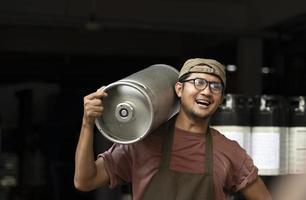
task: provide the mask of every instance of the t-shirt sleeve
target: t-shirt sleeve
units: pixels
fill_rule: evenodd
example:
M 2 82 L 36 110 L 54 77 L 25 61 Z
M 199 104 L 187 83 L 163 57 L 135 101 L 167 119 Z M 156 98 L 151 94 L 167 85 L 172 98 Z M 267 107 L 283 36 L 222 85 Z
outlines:
M 105 163 L 105 167 L 108 174 L 110 178 L 110 183 L 109 188 L 113 188 L 121 184 L 126 183 L 131 181 L 131 162 L 129 158 L 128 151 L 128 147 L 127 145 L 114 143 L 108 150 L 103 153 L 98 155 L 98 159 L 104 159 Z
M 252 158 L 247 154 L 245 150 L 238 145 L 238 143 L 234 142 L 232 146 L 232 152 L 230 156 L 231 160 L 231 165 L 229 175 L 227 178 L 227 184 L 232 190 L 236 192 L 244 188 L 256 180 L 258 175 L 258 169 L 254 164 Z
M 258 175 L 258 169 L 253 163 L 253 161 L 248 155 L 242 164 L 241 168 L 235 173 L 234 180 L 236 180 L 234 183 L 234 191 L 238 191 L 244 188 L 256 180 Z

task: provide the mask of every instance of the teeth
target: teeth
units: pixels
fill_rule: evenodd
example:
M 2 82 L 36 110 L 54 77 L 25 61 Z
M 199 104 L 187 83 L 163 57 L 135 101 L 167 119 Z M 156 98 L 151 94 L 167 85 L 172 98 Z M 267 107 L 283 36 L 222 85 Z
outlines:
M 200 99 L 196 100 L 196 102 L 200 104 L 208 105 L 211 104 L 207 101 Z

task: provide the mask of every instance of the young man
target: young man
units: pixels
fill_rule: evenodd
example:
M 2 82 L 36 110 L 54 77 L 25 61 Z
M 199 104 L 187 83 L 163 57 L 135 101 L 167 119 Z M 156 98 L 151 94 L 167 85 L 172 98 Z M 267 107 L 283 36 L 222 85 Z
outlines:
M 125 182 L 132 182 L 133 200 L 145 200 L 149 199 L 168 200 L 180 199 L 181 200 L 212 199 L 222 200 L 229 199 L 230 192 L 241 192 L 246 199 L 257 199 L 266 200 L 271 199 L 269 192 L 258 175 L 258 170 L 249 156 L 237 143 L 226 138 L 216 130 L 209 127 L 210 118 L 222 102 L 226 81 L 225 67 L 217 61 L 212 59 L 194 58 L 186 61 L 181 69 L 178 81 L 175 85 L 175 91 L 180 100 L 180 112 L 162 125 L 156 130 L 137 143 L 129 144 L 113 144 L 109 150 L 99 155 L 98 159 L 94 159 L 93 146 L 93 135 L 96 117 L 103 116 L 103 100 L 108 95 L 101 89 L 84 97 L 84 110 L 83 121 L 75 159 L 75 177 L 74 182 L 77 189 L 84 191 L 89 191 L 104 186 L 115 187 Z

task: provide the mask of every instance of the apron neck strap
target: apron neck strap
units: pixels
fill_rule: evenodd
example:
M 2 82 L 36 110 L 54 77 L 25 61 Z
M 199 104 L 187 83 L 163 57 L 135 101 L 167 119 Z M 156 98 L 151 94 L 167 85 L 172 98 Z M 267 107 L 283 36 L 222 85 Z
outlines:
M 206 142 L 205 149 L 206 147 L 205 161 L 204 166 L 206 170 L 206 174 L 208 175 L 209 179 L 208 190 L 207 199 L 214 199 L 214 190 L 213 173 L 213 140 L 210 127 L 208 127 L 208 130 L 206 134 Z
M 212 175 L 213 173 L 213 144 L 211 130 L 209 126 L 206 134 L 205 135 L 206 144 L 205 147 L 205 161 L 204 165 L 206 172 Z
M 160 166 L 160 170 L 168 169 L 169 167 L 170 160 L 171 156 L 171 152 L 173 140 L 174 131 L 175 127 L 175 118 L 172 118 L 167 125 L 167 136 L 166 136 L 162 146 L 162 156 Z

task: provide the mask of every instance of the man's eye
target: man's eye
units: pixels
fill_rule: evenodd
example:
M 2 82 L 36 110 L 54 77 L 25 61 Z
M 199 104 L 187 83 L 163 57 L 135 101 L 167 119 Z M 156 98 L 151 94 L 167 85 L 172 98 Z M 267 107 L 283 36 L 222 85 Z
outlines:
M 216 89 L 220 89 L 222 87 L 221 84 L 217 83 L 211 83 L 211 87 Z
M 203 85 L 207 83 L 203 80 L 199 79 L 198 82 L 198 84 Z

